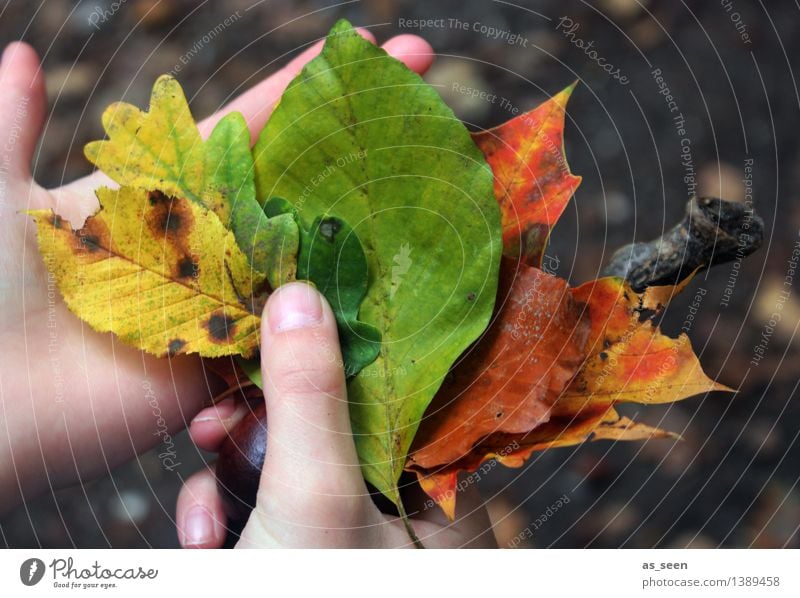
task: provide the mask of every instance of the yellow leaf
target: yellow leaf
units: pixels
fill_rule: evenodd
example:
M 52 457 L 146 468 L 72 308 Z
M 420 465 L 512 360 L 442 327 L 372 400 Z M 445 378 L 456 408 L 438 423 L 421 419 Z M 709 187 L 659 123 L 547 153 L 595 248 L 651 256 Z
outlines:
M 205 186 L 204 144 L 180 86 L 171 76 L 161 76 L 153 86 L 149 112 L 143 112 L 134 106 L 121 102 L 112 103 L 102 114 L 103 126 L 109 136 L 108 140 L 91 142 L 84 147 L 87 158 L 119 184 L 144 189 L 161 189 L 165 194 L 184 197 L 200 202 L 217 214 L 224 223 L 229 219 L 228 207 L 219 195 L 212 206 L 203 201 Z
M 121 185 L 146 189 L 161 189 L 166 193 L 200 201 L 205 187 L 203 142 L 180 86 L 172 77 L 165 75 L 156 80 L 150 100 L 150 112 L 143 112 L 134 106 L 121 102 L 112 103 L 103 113 L 103 127 L 110 138 L 105 141 L 94 141 L 86 145 L 86 157 L 105 173 Z M 212 206 L 205 206 L 214 210 L 224 223 L 228 220 Z
M 292 216 L 283 215 L 270 219 L 264 214 L 256 198 L 253 161 L 250 149 L 250 134 L 244 118 L 238 113 L 230 113 L 220 120 L 207 141 L 202 140 L 181 87 L 175 79 L 166 75 L 157 80 L 152 90 L 149 111 L 145 113 L 132 105 L 120 102 L 110 105 L 103 114 L 102 120 L 109 139 L 88 143 L 85 148 L 86 157 L 120 185 L 145 190 L 158 189 L 171 196 L 187 198 L 214 212 L 225 227 L 232 230 L 239 246 L 256 269 L 266 272 L 273 288 L 294 279 L 299 239 L 299 232 Z
M 182 197 L 170 197 L 159 191 L 147 191 L 124 187 L 118 190 L 100 188 L 97 193 L 102 208 L 77 231 L 50 210 L 31 211 L 38 228 L 39 248 L 70 309 L 97 330 L 114 332 L 125 342 L 159 356 L 193 352 L 210 357 L 238 354 L 250 356 L 258 346 L 260 311 L 253 297 L 264 283 L 265 275 L 252 269 L 231 233 L 213 213 L 194 202 Z

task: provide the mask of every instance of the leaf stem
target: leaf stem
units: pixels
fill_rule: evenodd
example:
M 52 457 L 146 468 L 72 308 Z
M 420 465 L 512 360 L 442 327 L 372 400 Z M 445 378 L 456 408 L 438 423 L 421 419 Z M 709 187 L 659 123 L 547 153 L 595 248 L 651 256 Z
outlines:
M 405 527 L 407 533 L 416 548 L 421 549 L 425 549 L 425 547 L 417 535 L 412 525 L 398 492 L 398 499 L 396 505 L 401 519 Z
M 211 399 L 211 405 L 214 405 L 231 395 L 238 391 L 256 385 L 250 380 L 242 380 L 238 385 L 230 387 L 221 393 L 217 395 Z

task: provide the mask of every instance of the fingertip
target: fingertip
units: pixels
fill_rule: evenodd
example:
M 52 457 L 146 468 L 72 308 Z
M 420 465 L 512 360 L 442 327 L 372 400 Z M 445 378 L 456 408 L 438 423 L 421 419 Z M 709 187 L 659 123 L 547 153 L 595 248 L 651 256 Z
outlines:
M 322 323 L 326 313 L 322 296 L 313 285 L 298 281 L 294 281 L 283 285 L 270 296 L 264 309 L 262 320 L 262 344 L 272 335 L 297 329 L 314 327 Z M 264 355 L 262 350 L 262 360 Z
M 18 146 L 10 159 L 9 169 L 23 176 L 28 176 L 30 164 L 38 137 L 43 127 L 46 102 L 44 79 L 39 58 L 35 50 L 26 42 L 11 42 L 5 49 L 0 60 L 0 113 L 3 117 L 0 123 L 0 138 L 13 139 Z
M 36 51 L 30 44 L 20 41 L 16 41 L 8 44 L 4 50 L 0 64 L 0 69 L 3 87 L 11 86 L 17 88 L 35 90 L 39 86 L 43 86 L 43 79 L 40 60 Z
M 189 426 L 189 434 L 193 443 L 202 450 L 213 452 L 218 451 L 221 444 L 228 436 L 231 431 L 250 409 L 245 402 L 237 402 L 232 399 L 225 399 L 219 403 L 200 411 L 191 422 Z
M 360 27 L 356 28 L 357 33 L 373 44 L 376 44 L 376 39 L 372 32 L 367 29 Z
M 392 56 L 403 62 L 409 68 L 421 75 L 425 73 L 431 66 L 435 58 L 435 53 L 431 45 L 425 40 L 417 35 L 409 34 L 401 34 L 390 39 L 383 45 L 383 49 Z
M 178 498 L 176 513 L 177 531 L 180 544 L 183 548 L 210 549 L 219 548 L 223 546 L 226 536 L 227 519 L 216 483 L 216 478 L 210 469 L 205 469 L 188 478 L 181 489 Z

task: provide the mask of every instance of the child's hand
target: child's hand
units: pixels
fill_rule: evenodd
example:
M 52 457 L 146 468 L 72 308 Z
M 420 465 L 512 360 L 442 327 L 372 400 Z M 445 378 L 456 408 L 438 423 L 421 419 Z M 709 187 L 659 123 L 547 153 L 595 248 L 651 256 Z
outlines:
M 268 446 L 256 505 L 237 545 L 248 547 L 399 547 L 411 545 L 401 520 L 381 514 L 371 501 L 360 468 L 351 431 L 345 382 L 335 318 L 326 300 L 312 287 L 300 282 L 284 285 L 269 298 L 261 324 L 261 361 L 268 422 Z M 188 479 L 179 496 L 177 514 L 180 541 L 184 547 L 220 547 L 225 539 L 226 520 L 213 473 L 207 469 Z M 449 526 L 437 506 L 425 509 L 412 525 L 423 543 L 428 547 L 496 546 L 487 514 L 474 487 L 459 496 L 458 522 Z M 244 412 L 210 408 L 202 412 L 189 428 L 193 438 L 203 448 L 214 451 Z
M 101 475 L 120 463 L 160 443 L 164 433 L 182 429 L 217 389 L 207 380 L 199 357 L 185 356 L 170 360 L 154 358 L 117 342 L 110 334 L 97 334 L 68 311 L 46 269 L 35 242 L 35 226 L 22 210 L 52 208 L 77 226 L 96 209 L 95 188 L 111 182 L 99 172 L 54 190 L 43 189 L 32 178 L 30 166 L 45 119 L 46 103 L 43 74 L 36 52 L 24 42 L 7 46 L 0 67 L 0 323 L 0 341 L 4 351 L 0 367 L 0 493 L 3 497 L 0 512 L 42 492 Z M 287 84 L 321 48 L 321 41 L 301 54 L 281 70 L 237 98 L 200 125 L 205 136 L 225 113 L 236 110 L 243 113 L 254 135 L 259 132 Z M 416 36 L 404 35 L 389 40 L 383 47 L 418 72 L 424 72 L 433 60 L 431 46 Z

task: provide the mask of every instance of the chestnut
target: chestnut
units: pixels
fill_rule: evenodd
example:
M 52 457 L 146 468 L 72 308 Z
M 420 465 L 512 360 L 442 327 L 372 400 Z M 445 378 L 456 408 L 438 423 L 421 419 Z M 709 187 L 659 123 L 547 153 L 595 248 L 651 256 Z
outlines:
M 217 483 L 223 498 L 226 513 L 232 521 L 246 521 L 255 505 L 267 444 L 267 426 L 266 407 L 263 399 L 255 404 L 251 404 L 251 408 L 230 432 L 220 447 L 216 471 Z
M 220 447 L 216 470 L 217 484 L 223 499 L 226 514 L 235 527 L 243 527 L 256 503 L 256 498 L 267 447 L 267 420 L 266 407 L 262 396 L 250 403 L 250 409 L 231 431 Z M 371 485 L 367 484 L 369 494 L 374 503 L 382 512 L 397 515 L 396 507 Z M 415 484 L 415 475 L 406 473 L 401 480 L 401 487 Z

